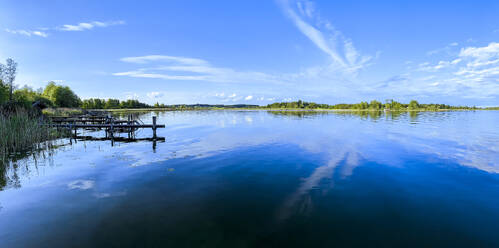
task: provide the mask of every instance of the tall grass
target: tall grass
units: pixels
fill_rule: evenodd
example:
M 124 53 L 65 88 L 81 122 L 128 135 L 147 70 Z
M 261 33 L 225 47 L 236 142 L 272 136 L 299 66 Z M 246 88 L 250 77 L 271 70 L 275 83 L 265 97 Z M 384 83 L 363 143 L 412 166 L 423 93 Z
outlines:
M 32 149 L 38 149 L 48 145 L 47 141 L 62 137 L 64 134 L 46 125 L 41 125 L 39 118 L 33 115 L 29 111 L 19 110 L 13 113 L 5 114 L 0 113 L 0 159 L 5 159 L 8 155 L 23 152 Z
M 50 116 L 68 116 L 79 115 L 83 114 L 83 110 L 78 108 L 48 108 L 43 110 L 43 114 Z

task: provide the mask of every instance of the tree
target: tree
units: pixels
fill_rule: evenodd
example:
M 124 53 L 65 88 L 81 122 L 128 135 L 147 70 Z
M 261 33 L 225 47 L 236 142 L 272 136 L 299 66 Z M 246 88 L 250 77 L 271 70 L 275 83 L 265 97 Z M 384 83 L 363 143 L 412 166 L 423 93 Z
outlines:
M 12 101 L 13 97 L 13 90 L 14 86 L 13 84 L 15 80 L 17 71 L 17 64 L 13 59 L 9 58 L 8 58 L 5 65 L 1 64 L 0 65 L 0 76 L 3 82 L 5 82 L 9 88 L 9 101 Z
M 49 99 L 43 96 L 40 92 L 36 91 L 31 88 L 27 86 L 24 86 L 23 88 L 15 90 L 13 94 L 13 99 L 27 108 L 31 107 L 34 102 L 38 101 L 43 104 L 47 106 L 51 106 L 54 104 Z
M 374 100 L 372 100 L 369 104 L 369 108 L 372 109 L 381 109 L 383 107 L 381 102 Z
M 9 90 L 7 86 L 7 84 L 6 86 L 0 78 L 0 105 L 8 100 Z
M 411 100 L 408 107 L 410 109 L 418 109 L 419 107 L 419 103 L 415 100 Z
M 104 108 L 109 109 L 116 109 L 120 108 L 120 101 L 117 99 L 108 99 L 105 104 L 104 107 Z
M 60 107 L 78 107 L 81 105 L 81 101 L 79 97 L 67 86 L 63 86 L 57 85 L 53 82 L 49 82 L 49 84 L 48 84 L 43 92 L 43 96 L 49 99 L 53 102 L 55 106 Z
M 297 104 L 296 104 L 298 108 L 303 108 L 303 104 L 302 100 L 298 100 Z

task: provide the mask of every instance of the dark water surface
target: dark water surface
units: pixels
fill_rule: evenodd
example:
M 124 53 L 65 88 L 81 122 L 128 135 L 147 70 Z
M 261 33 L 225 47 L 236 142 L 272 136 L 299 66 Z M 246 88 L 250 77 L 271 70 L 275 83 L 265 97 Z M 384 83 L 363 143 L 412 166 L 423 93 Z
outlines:
M 38 152 L 6 165 L 0 177 L 0 247 L 351 247 L 392 247 L 397 246 L 432 247 L 499 247 L 499 111 L 396 113 L 317 113 L 246 111 L 188 111 L 177 112 L 145 113 L 140 119 L 150 120 L 152 115 L 158 115 L 158 122 L 168 125 L 157 134 L 166 138 L 165 142 L 157 143 L 154 151 L 152 142 L 116 143 L 112 147 L 110 141 L 79 141 L 70 145 L 68 140 L 60 140 L 61 147 L 50 151 Z M 151 137 L 151 130 L 141 130 L 138 137 Z

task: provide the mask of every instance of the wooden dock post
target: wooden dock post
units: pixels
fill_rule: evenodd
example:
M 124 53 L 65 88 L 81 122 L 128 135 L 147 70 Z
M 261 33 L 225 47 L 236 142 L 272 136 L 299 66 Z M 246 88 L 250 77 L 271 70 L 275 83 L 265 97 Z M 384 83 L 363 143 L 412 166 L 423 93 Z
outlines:
M 131 125 L 132 124 L 131 121 L 131 115 L 129 114 L 128 116 L 127 125 Z M 128 138 L 131 138 L 132 128 L 128 128 Z
M 113 138 L 114 138 L 114 132 L 113 134 L 114 130 L 113 123 L 113 119 L 110 119 L 110 137 Z
M 77 135 L 77 133 L 76 122 L 74 121 L 73 121 L 74 135 L 75 139 Z
M 156 135 L 156 116 L 154 116 L 152 117 L 153 125 L 152 123 L 153 134 L 153 138 L 154 138 L 158 137 Z

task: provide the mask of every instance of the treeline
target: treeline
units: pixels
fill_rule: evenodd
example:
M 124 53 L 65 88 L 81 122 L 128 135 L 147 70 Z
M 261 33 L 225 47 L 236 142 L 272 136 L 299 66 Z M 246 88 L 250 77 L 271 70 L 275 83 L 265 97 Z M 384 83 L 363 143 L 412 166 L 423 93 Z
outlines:
M 292 102 L 278 102 L 266 105 L 266 108 L 277 109 L 333 109 L 340 110 L 344 109 L 359 110 L 429 110 L 462 109 L 467 109 L 471 110 L 476 109 L 480 109 L 474 106 L 473 107 L 463 106 L 454 106 L 443 104 L 421 104 L 414 100 L 410 101 L 408 104 L 402 103 L 390 99 L 382 103 L 378 101 L 374 100 L 368 102 L 363 102 L 352 104 L 348 104 L 344 103 L 332 105 L 326 104 L 319 104 L 312 102 L 305 102 L 300 100 Z
M 84 109 L 118 109 L 141 108 L 150 108 L 151 106 L 145 103 L 140 102 L 137 100 L 131 100 L 121 101 L 117 99 L 107 99 L 89 98 L 91 99 L 86 99 L 82 101 L 81 107 Z
M 145 103 L 143 103 L 137 100 L 131 100 L 121 101 L 117 99 L 96 99 L 94 98 L 82 100 L 67 86 L 58 85 L 53 82 L 49 82 L 46 87 L 35 90 L 27 86 L 14 90 L 12 96 L 12 100 L 9 100 L 9 87 L 0 80 L 0 105 L 9 102 L 11 102 L 18 106 L 29 108 L 36 102 L 42 103 L 48 107 L 95 109 L 118 109 L 141 108 L 151 108 L 151 106 Z
M 185 110 L 206 109 L 256 109 L 262 107 L 258 105 L 244 104 L 235 104 L 231 105 L 217 104 L 180 104 L 168 105 L 156 103 L 152 106 L 155 108 L 166 108 L 176 110 Z

